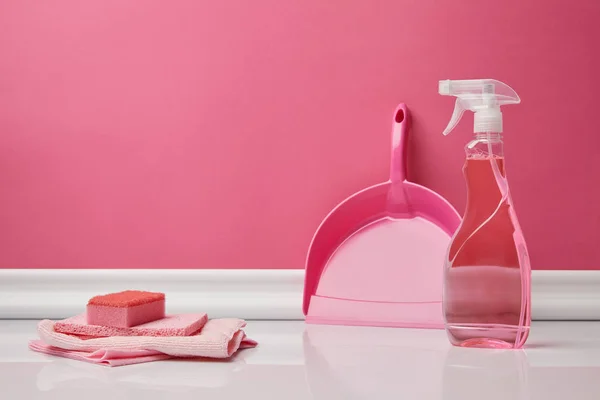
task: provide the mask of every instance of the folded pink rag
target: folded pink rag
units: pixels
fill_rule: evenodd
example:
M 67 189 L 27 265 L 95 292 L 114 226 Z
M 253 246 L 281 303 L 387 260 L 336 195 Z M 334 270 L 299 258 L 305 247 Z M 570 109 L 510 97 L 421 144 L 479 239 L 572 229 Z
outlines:
M 38 352 L 56 356 L 98 364 L 110 366 L 118 366 L 135 364 L 169 359 L 173 357 L 156 351 L 138 350 L 109 350 L 83 351 L 67 350 L 47 345 L 41 340 L 32 340 L 29 344 L 30 349 Z
M 54 321 L 44 320 L 38 324 L 38 333 L 41 340 L 34 340 L 29 343 L 29 348 L 35 351 L 58 356 L 111 366 L 116 366 L 168 359 L 174 357 L 181 357 L 190 358 L 194 357 L 225 358 L 231 357 L 238 349 L 255 347 L 258 343 L 248 338 L 242 328 L 246 325 L 245 321 L 237 319 L 214 319 L 207 322 L 199 334 L 192 336 L 160 337 L 136 336 L 121 336 L 85 339 L 54 331 Z

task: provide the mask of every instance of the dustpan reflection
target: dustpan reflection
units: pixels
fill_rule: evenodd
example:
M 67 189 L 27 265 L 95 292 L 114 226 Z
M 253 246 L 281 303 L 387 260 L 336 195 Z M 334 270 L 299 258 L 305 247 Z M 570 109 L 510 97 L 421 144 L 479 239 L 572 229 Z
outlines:
M 444 362 L 449 345 L 442 331 L 434 330 L 393 330 L 373 327 L 351 328 L 337 326 L 307 325 L 304 334 L 303 341 L 307 379 L 312 394 L 315 399 L 384 399 L 393 394 L 399 398 L 426 400 L 439 400 L 442 396 L 442 386 Z

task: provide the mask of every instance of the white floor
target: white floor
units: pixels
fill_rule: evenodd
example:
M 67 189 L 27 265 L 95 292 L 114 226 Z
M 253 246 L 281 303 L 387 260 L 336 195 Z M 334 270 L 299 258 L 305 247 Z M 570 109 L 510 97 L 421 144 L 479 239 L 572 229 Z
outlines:
M 189 399 L 400 399 L 415 400 L 438 399 L 455 400 L 486 399 L 519 400 L 523 399 L 560 400 L 600 399 L 600 322 L 535 322 L 525 351 L 482 350 L 453 348 L 448 344 L 443 331 L 323 326 L 306 325 L 302 322 L 282 322 L 250 321 L 247 330 L 249 336 L 259 341 L 259 347 L 241 352 L 234 360 L 227 362 L 166 361 L 112 368 L 47 356 L 27 350 L 27 341 L 35 336 L 36 321 L 16 321 L 0 320 L 0 399 L 12 400 L 47 399 L 75 400 L 166 399 L 180 400 Z

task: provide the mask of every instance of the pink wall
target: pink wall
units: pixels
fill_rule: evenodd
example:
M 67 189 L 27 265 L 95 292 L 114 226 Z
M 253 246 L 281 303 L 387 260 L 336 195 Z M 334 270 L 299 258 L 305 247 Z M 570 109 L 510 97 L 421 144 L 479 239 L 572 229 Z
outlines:
M 467 115 L 459 130 L 446 139 L 440 135 L 452 111 L 452 100 L 437 95 L 438 79 L 495 78 L 509 83 L 522 96 L 522 105 L 505 108 L 506 155 L 514 199 L 528 241 L 534 269 L 600 269 L 600 215 L 599 164 L 600 134 L 593 122 L 598 115 L 600 4 L 597 0 L 564 1 L 548 0 L 463 1 L 271 0 L 187 1 L 97 0 L 0 0 L 0 268 L 301 268 L 310 238 L 323 216 L 345 196 L 388 177 L 390 116 L 399 101 L 407 102 L 414 115 L 410 168 L 411 178 L 443 194 L 462 212 L 466 198 L 461 173 L 464 145 L 470 136 L 472 117 Z

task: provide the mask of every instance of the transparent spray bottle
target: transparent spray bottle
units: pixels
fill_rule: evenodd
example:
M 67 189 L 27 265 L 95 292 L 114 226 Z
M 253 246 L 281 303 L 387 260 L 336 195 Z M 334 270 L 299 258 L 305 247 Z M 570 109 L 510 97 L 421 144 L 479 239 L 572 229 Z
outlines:
M 522 348 L 529 334 L 530 322 L 530 295 L 531 269 L 526 245 L 514 209 L 505 172 L 502 136 L 502 120 L 501 105 L 520 104 L 520 98 L 507 84 L 491 79 L 475 80 L 447 80 L 439 82 L 439 94 L 457 97 L 453 114 L 449 123 L 443 134 L 447 135 L 456 127 L 466 109 L 474 113 L 474 138 L 465 146 L 466 160 L 463 170 L 467 186 L 467 204 L 463 220 L 453 237 L 448 252 L 444 273 L 443 310 L 446 330 L 452 345 L 467 347 L 502 348 Z

